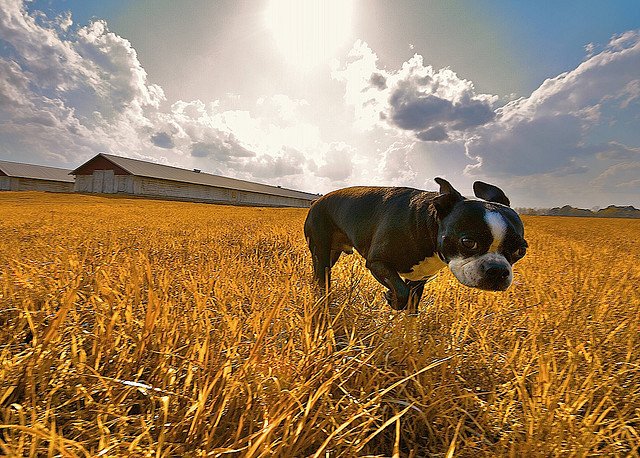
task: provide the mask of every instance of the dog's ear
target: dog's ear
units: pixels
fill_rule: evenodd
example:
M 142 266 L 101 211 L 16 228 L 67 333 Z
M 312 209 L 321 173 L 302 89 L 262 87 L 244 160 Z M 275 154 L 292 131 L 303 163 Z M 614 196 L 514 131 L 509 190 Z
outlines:
M 435 180 L 440 187 L 440 195 L 433 199 L 433 204 L 436 211 L 436 217 L 441 220 L 448 215 L 456 203 L 464 200 L 463 196 L 456 190 L 453 187 L 449 182 L 440 177 L 436 177 Z
M 499 203 L 510 207 L 510 202 L 509 200 L 501 189 L 493 185 L 479 181 L 477 181 L 473 184 L 473 188 L 475 196 L 487 201 Z
M 462 197 L 460 193 L 456 190 L 453 187 L 448 181 L 442 178 L 438 177 L 437 176 L 434 180 L 440 187 L 440 191 L 439 189 L 440 194 L 454 194 L 460 197 L 461 198 Z

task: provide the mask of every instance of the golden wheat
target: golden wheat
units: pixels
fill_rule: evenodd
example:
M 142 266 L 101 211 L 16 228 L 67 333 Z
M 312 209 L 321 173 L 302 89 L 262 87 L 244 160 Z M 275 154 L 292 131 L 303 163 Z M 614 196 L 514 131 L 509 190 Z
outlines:
M 515 267 L 515 284 L 505 293 L 488 293 L 462 287 L 446 272 L 427 285 L 418 318 L 392 311 L 382 300 L 382 291 L 357 255 L 342 258 L 334 269 L 334 288 L 329 298 L 318 297 L 311 283 L 310 261 L 301 231 L 305 210 L 248 208 L 90 196 L 3 192 L 0 201 L 0 448 L 8 456 L 333 456 L 638 455 L 640 427 L 640 221 L 528 217 L 525 222 L 530 254 Z

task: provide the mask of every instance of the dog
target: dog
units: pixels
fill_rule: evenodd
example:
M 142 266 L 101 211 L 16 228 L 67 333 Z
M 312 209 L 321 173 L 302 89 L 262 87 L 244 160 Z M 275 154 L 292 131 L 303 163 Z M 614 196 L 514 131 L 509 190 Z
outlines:
M 464 198 L 446 179 L 438 177 L 434 180 L 440 187 L 439 193 L 404 187 L 350 187 L 331 192 L 315 201 L 310 208 L 304 226 L 304 233 L 312 256 L 314 277 L 320 287 L 328 289 L 331 281 L 331 269 L 342 253 L 351 254 L 355 250 L 366 259 L 366 266 L 377 280 L 388 289 L 385 293 L 386 302 L 395 310 L 405 310 L 409 304 L 411 310 L 416 311 L 426 282 L 447 265 L 459 282 L 466 286 L 492 291 L 505 291 L 513 280 L 512 266 L 525 255 L 528 244 L 524 237 L 524 226 L 519 216 L 510 206 L 510 201 L 501 189 L 493 185 L 479 181 L 473 184 L 474 195 L 480 200 Z

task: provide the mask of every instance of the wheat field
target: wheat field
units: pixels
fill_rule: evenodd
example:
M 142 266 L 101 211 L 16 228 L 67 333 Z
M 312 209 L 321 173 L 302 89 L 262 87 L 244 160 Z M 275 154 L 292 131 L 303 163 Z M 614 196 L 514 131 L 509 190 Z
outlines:
M 640 430 L 640 220 L 525 217 L 529 254 L 515 266 L 515 284 L 505 293 L 482 292 L 459 285 L 448 271 L 427 284 L 417 318 L 392 310 L 384 303 L 381 286 L 371 277 L 359 255 L 343 256 L 334 269 L 334 287 L 329 297 L 320 296 L 311 283 L 311 264 L 301 229 L 307 210 L 254 208 L 76 195 L 7 192 L 0 194 L 0 453 L 9 456 L 184 456 L 302 457 L 405 456 L 639 456 Z

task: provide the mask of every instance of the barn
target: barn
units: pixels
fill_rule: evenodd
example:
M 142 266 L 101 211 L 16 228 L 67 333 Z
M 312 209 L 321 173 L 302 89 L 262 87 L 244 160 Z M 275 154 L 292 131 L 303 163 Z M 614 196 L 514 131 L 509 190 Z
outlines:
M 5 191 L 30 191 L 34 190 L 38 191 L 59 192 L 73 192 L 74 188 L 74 179 L 69 174 L 71 170 L 37 165 L 4 161 L 0 160 L 0 190 Z
M 76 177 L 74 191 L 88 193 L 123 194 L 177 200 L 245 205 L 290 207 L 309 207 L 312 201 L 318 198 L 318 195 L 205 173 L 198 170 L 190 170 L 107 154 L 100 153 L 71 172 Z

